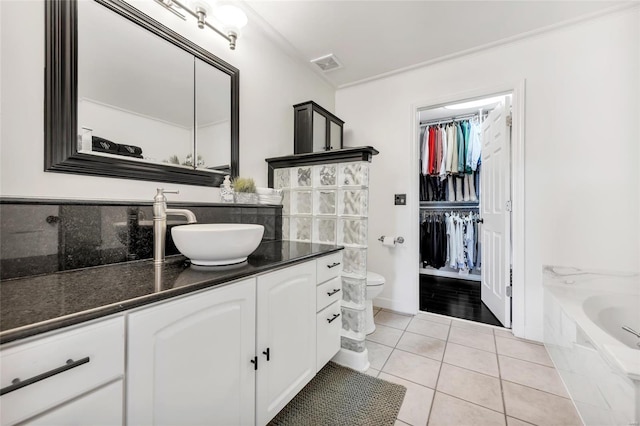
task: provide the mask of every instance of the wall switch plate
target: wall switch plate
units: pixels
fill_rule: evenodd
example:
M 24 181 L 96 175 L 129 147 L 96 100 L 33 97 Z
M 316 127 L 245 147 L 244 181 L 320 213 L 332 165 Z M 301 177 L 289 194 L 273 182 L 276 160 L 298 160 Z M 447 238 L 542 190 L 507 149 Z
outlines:
M 395 194 L 394 200 L 394 204 L 397 205 L 406 205 L 406 194 Z

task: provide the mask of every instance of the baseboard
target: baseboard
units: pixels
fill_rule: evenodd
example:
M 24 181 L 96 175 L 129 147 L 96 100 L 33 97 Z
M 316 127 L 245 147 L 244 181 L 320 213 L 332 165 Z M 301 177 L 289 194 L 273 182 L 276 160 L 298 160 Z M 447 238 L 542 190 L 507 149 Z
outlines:
M 413 311 L 412 309 L 408 309 L 407 307 L 400 304 L 392 299 L 383 297 L 379 297 L 373 300 L 373 306 L 376 307 L 381 308 L 403 314 L 412 315 L 417 314 L 417 311 Z

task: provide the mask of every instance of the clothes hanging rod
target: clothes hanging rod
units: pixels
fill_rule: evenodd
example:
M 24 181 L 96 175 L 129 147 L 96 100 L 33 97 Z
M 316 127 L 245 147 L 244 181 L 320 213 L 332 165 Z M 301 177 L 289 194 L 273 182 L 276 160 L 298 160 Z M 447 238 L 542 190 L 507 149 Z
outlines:
M 454 118 L 436 120 L 432 120 L 424 121 L 420 122 L 420 128 L 436 124 L 440 124 L 449 123 L 457 121 L 462 121 L 466 120 L 470 118 L 478 117 L 480 114 L 479 112 L 477 113 L 469 114 L 458 116 L 452 117 Z
M 420 206 L 420 210 L 475 210 L 479 209 L 479 206 L 472 206 L 468 205 L 464 206 L 456 206 L 449 205 L 445 206 Z

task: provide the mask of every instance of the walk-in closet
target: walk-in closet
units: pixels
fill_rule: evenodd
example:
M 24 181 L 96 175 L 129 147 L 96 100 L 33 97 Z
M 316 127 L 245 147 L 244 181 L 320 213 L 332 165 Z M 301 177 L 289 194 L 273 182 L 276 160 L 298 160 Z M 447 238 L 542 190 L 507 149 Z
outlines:
M 420 195 L 420 279 L 419 304 L 420 310 L 495 325 L 510 326 L 511 308 L 507 294 L 509 290 L 508 271 L 510 260 L 510 210 L 507 202 L 510 198 L 510 95 L 501 95 L 429 108 L 418 111 Z

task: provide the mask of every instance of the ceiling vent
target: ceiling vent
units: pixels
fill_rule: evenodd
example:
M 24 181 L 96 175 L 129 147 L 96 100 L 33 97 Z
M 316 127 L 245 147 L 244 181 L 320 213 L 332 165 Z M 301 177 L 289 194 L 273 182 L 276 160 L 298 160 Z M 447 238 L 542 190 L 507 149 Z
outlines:
M 310 62 L 316 64 L 323 72 L 327 72 L 344 67 L 333 54 L 329 54 L 312 60 Z

